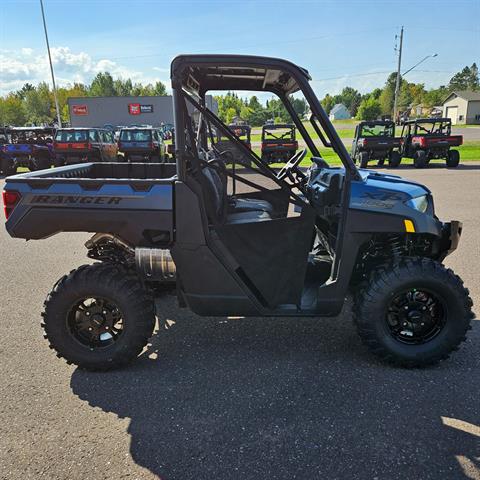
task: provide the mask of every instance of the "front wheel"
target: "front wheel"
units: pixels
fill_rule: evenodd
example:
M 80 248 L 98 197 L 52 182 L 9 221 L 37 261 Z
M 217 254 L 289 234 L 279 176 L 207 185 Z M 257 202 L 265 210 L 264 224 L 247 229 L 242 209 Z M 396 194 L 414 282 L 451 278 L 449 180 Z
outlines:
M 60 279 L 45 301 L 42 326 L 51 348 L 67 361 L 87 370 L 108 370 L 120 367 L 128 363 L 139 355 L 153 333 L 155 322 L 154 302 L 152 297 L 147 293 L 138 279 L 123 268 L 113 265 L 97 263 L 93 265 L 85 265 Z
M 370 278 L 357 292 L 354 302 L 354 318 L 358 332 L 364 344 L 375 354 L 384 360 L 405 367 L 422 367 L 434 364 L 448 357 L 452 351 L 457 350 L 470 326 L 473 304 L 468 291 L 459 277 L 439 263 L 427 258 L 407 258 L 388 266 L 379 267 L 372 272 Z

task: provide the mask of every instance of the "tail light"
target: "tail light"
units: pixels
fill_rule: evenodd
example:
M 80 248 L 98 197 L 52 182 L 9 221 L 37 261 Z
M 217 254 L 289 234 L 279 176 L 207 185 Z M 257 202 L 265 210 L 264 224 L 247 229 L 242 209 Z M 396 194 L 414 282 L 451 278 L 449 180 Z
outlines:
M 7 220 L 17 204 L 20 201 L 21 197 L 20 193 L 16 191 L 12 191 L 4 190 L 2 194 L 4 206 L 4 210 L 5 216 Z
M 412 139 L 412 143 L 418 144 L 419 146 L 423 148 L 426 147 L 426 138 L 424 137 L 413 137 Z
M 55 142 L 54 143 L 54 149 L 66 149 L 68 148 L 68 144 L 67 143 Z
M 366 147 L 368 143 L 367 139 L 365 138 L 363 138 L 361 142 L 361 146 L 364 147 Z
M 90 148 L 90 143 L 73 143 L 71 146 L 71 148 L 76 149 L 85 149 L 89 150 L 91 147 Z

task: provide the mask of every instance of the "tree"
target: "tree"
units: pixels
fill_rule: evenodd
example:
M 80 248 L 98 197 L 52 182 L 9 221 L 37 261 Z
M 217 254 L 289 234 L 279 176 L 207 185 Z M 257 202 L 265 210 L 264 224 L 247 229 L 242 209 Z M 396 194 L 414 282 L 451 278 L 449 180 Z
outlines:
M 350 112 L 352 116 L 355 116 L 363 96 L 355 89 L 347 86 L 342 91 L 337 102 L 335 103 L 343 103 L 347 108 Z
M 233 123 L 232 122 L 235 116 L 239 115 L 238 114 L 235 108 L 231 107 L 229 107 L 226 112 L 226 117 L 225 119 L 227 124 Z
M 55 115 L 55 109 L 52 95 L 47 84 L 42 82 L 34 89 L 26 92 L 24 102 L 26 120 L 31 123 L 36 124 L 50 123 L 54 121 Z
M 26 121 L 26 117 L 23 102 L 16 94 L 12 93 L 4 97 L 0 97 L 0 125 L 13 125 L 17 126 L 20 125 L 24 125 Z
M 382 111 L 381 106 L 379 101 L 372 97 L 370 97 L 361 101 L 357 114 L 357 119 L 362 120 L 373 120 L 377 119 L 380 115 Z
M 397 73 L 393 71 L 388 77 L 385 85 L 379 98 L 379 102 L 381 107 L 381 113 L 388 115 L 392 114 L 394 103 Z M 400 79 L 401 84 L 403 79 Z
M 473 90 L 480 90 L 480 86 L 479 71 L 476 63 L 473 63 L 471 67 L 466 66 L 459 72 L 454 75 L 451 79 L 449 83 L 448 87 L 450 91 Z
M 164 85 L 161 81 L 157 81 L 154 86 L 153 90 L 153 94 L 159 96 L 166 96 L 167 94 L 167 90 L 165 84 Z
M 113 78 L 109 72 L 100 72 L 93 79 L 88 92 L 89 96 L 115 96 L 116 94 Z
M 331 110 L 335 104 L 335 99 L 331 95 L 327 93 L 323 99 L 322 98 L 321 103 L 326 113 L 329 114 Z

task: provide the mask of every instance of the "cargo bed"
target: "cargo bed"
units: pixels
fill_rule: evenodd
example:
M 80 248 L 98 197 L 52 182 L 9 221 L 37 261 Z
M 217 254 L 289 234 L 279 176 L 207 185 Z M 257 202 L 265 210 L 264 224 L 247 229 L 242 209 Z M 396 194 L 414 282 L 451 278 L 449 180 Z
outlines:
M 102 232 L 115 234 L 124 240 L 138 246 L 169 245 L 173 240 L 173 206 L 174 186 L 176 178 L 176 164 L 118 163 L 89 163 L 78 165 L 74 165 L 15 175 L 7 178 L 4 189 L 4 200 L 8 217 L 5 227 L 12 237 L 31 239 L 45 238 L 63 231 L 76 232 Z

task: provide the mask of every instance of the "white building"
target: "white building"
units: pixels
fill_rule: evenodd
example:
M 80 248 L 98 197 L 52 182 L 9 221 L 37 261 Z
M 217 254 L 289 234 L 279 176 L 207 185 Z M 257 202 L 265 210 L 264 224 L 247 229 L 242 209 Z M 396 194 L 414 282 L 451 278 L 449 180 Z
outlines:
M 341 104 L 336 104 L 332 109 L 329 114 L 329 118 L 331 121 L 336 120 L 341 120 L 350 119 L 351 115 L 349 111 L 345 105 Z
M 452 124 L 480 124 L 480 92 L 466 91 L 454 91 L 443 101 L 443 117 L 451 118 Z

